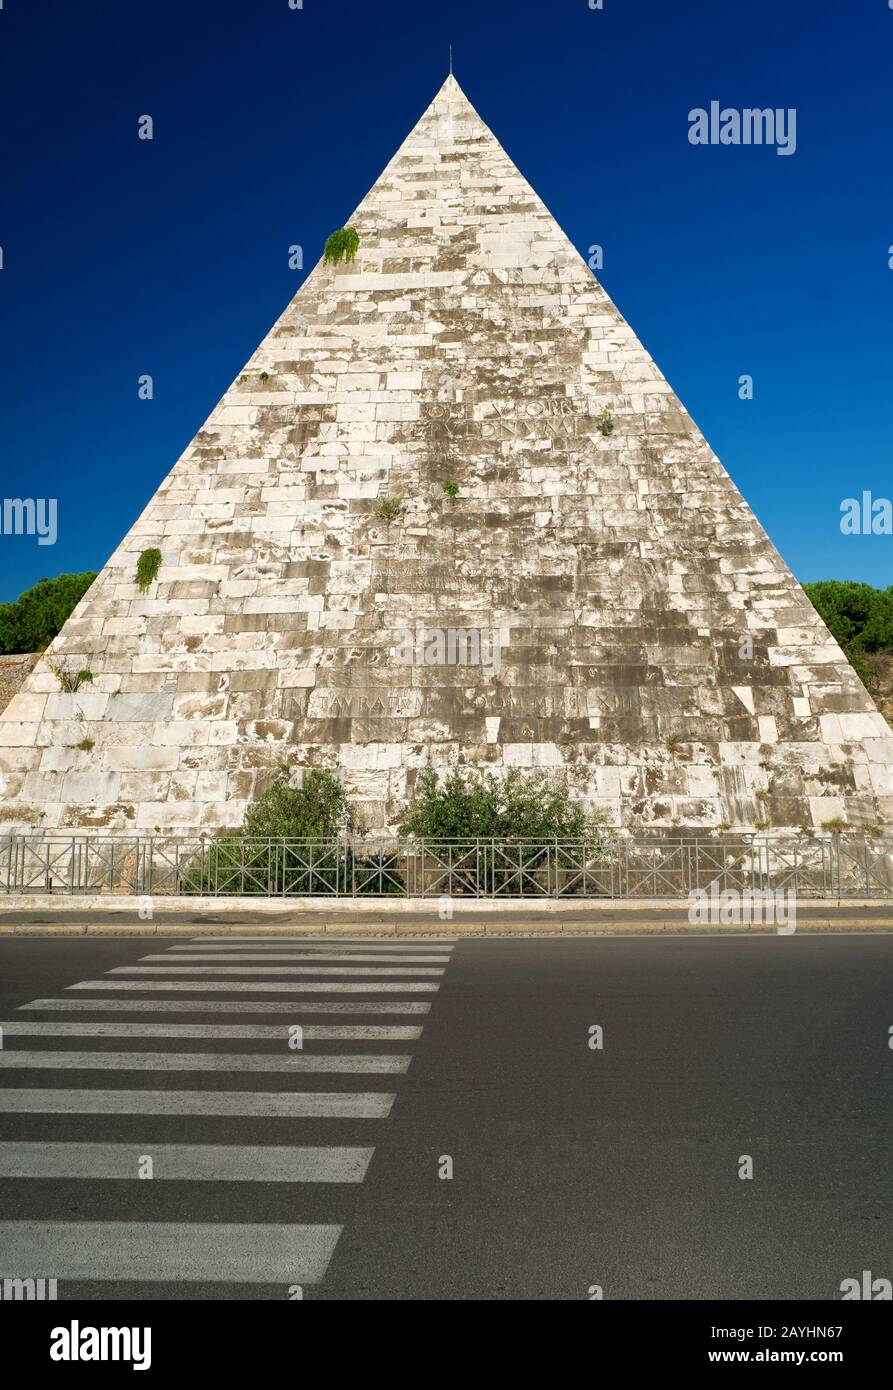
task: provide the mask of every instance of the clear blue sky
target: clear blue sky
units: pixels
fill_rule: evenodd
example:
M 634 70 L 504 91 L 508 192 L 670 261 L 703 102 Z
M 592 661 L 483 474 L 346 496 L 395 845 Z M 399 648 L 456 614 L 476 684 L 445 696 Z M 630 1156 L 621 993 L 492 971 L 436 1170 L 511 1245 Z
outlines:
M 839 530 L 840 501 L 858 493 L 893 496 L 893 354 L 891 324 L 893 13 L 885 0 L 751 0 L 606 0 L 600 12 L 581 0 L 452 0 L 451 4 L 309 0 L 293 11 L 286 0 L 6 1 L 0 15 L 0 246 L 2 496 L 58 497 L 59 540 L 41 548 L 33 538 L 0 536 L 0 599 L 11 599 L 41 576 L 101 566 L 302 280 L 287 264 L 288 246 L 299 242 L 309 270 L 327 234 L 352 211 L 431 99 L 446 74 L 449 41 L 461 86 L 578 247 L 604 246 L 602 282 L 688 407 L 798 577 L 893 582 L 893 537 L 843 537 Z M 688 111 L 717 99 L 725 106 L 797 108 L 797 151 L 787 158 L 766 147 L 694 147 L 688 141 Z M 139 401 L 136 380 L 144 372 L 155 378 L 155 400 Z M 154 116 L 155 141 L 137 140 L 138 117 Z M 741 373 L 754 377 L 754 401 L 737 398 Z

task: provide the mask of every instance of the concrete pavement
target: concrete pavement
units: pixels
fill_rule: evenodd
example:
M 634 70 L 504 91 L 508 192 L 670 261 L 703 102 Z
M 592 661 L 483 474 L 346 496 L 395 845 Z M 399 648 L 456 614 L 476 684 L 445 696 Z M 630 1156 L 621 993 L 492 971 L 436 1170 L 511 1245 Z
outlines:
M 689 921 L 689 904 L 676 898 L 586 900 L 448 899 L 449 916 L 438 899 L 342 899 L 306 898 L 230 899 L 49 896 L 37 898 L 30 895 L 0 897 L 0 935 L 177 936 L 219 935 L 257 931 L 274 934 L 482 936 L 513 934 L 569 935 L 636 932 L 657 933 L 776 932 L 776 925 L 743 922 L 737 926 L 704 926 Z M 800 899 L 795 903 L 798 931 L 893 930 L 893 901 L 853 899 Z

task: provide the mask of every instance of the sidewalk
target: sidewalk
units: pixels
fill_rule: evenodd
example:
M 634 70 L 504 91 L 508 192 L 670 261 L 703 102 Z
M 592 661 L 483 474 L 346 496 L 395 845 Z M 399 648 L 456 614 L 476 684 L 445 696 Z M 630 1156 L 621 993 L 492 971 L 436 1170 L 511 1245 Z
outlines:
M 554 935 L 650 933 L 705 934 L 778 933 L 775 924 L 691 925 L 688 904 L 677 899 L 617 900 L 586 900 L 451 899 L 449 917 L 440 917 L 441 899 L 304 898 L 300 899 L 131 897 L 40 895 L 0 897 L 0 935 L 147 935 L 220 935 L 255 930 L 260 934 L 336 934 Z M 797 902 L 796 931 L 893 931 L 893 900 L 803 900 Z

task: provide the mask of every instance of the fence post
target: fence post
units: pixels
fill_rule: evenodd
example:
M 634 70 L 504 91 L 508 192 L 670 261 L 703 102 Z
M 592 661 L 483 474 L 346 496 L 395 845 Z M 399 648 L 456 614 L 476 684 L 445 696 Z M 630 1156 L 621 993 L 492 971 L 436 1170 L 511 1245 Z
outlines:
M 836 877 L 837 887 L 836 894 L 838 901 L 841 896 L 841 879 L 840 832 L 835 832 L 833 840 L 834 849 L 836 864 Z
M 869 898 L 871 890 L 871 869 L 868 837 L 863 835 L 863 849 L 865 873 L 865 886 L 863 896 Z

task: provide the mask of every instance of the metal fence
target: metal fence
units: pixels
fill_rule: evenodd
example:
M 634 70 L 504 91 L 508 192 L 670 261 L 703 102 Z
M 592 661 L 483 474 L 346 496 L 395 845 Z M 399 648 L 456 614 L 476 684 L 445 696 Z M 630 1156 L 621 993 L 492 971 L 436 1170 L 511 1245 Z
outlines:
M 92 894 L 224 897 L 233 896 L 557 898 L 610 899 L 688 898 L 694 891 L 751 893 L 792 892 L 803 897 L 893 897 L 893 841 L 836 836 L 782 840 L 758 836 L 689 840 L 617 838 L 596 845 L 577 840 L 428 840 L 371 847 L 356 839 L 300 840 L 241 837 L 93 836 L 40 833 L 0 837 L 0 890 L 10 894 Z

